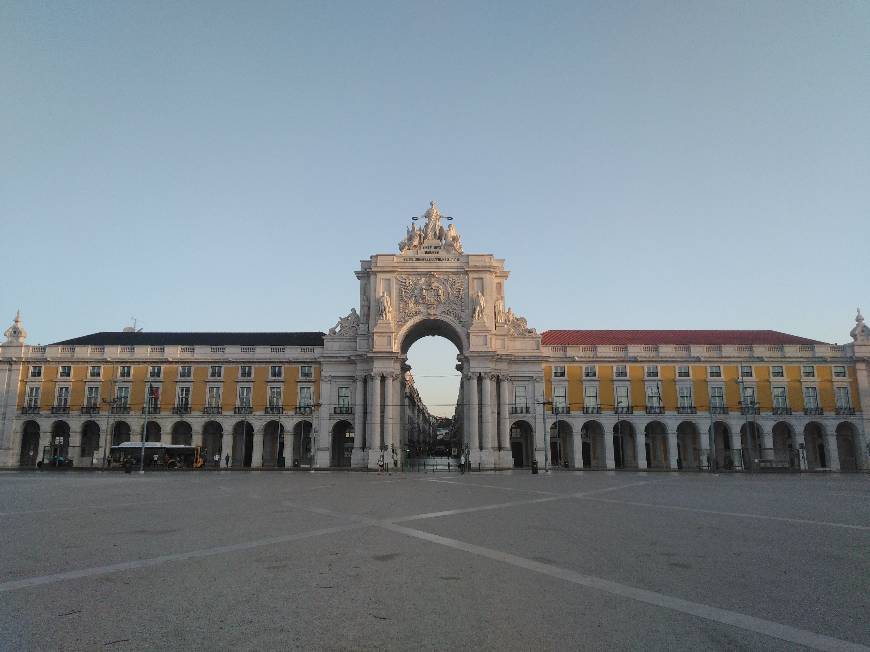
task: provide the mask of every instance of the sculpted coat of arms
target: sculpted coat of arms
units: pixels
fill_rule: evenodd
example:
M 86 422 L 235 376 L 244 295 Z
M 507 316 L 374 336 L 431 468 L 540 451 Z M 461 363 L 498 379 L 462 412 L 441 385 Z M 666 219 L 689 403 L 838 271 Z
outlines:
M 458 321 L 463 321 L 465 286 L 465 278 L 458 275 L 446 275 L 431 273 L 427 275 L 415 276 L 401 276 L 397 278 L 399 285 L 399 303 L 398 318 L 400 324 L 419 316 L 436 316 L 440 315 L 449 316 Z

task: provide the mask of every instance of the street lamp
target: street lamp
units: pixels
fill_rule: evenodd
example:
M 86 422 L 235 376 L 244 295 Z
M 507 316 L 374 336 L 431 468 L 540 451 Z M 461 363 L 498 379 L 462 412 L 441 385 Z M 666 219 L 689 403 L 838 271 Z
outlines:
M 107 463 L 107 457 L 110 444 L 111 428 L 110 422 L 113 411 L 118 402 L 117 398 L 114 397 L 110 399 L 102 399 L 102 401 L 107 407 L 107 422 L 103 460 L 103 467 L 105 467 Z

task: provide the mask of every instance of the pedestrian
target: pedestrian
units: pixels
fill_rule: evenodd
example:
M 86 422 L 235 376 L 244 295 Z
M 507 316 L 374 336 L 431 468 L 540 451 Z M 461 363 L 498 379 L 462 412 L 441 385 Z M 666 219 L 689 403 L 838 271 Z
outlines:
M 464 474 L 465 470 L 465 466 L 466 462 L 465 453 L 463 452 L 460 457 L 460 462 L 459 466 L 460 470 L 460 473 Z
M 228 469 L 230 465 L 230 455 L 227 453 L 225 457 L 225 462 L 227 470 Z
M 214 462 L 214 467 L 219 468 L 220 461 L 220 457 L 219 453 L 215 453 L 213 460 Z
M 383 453 L 379 456 L 378 463 L 378 472 L 379 474 L 383 473 L 384 469 L 384 457 Z
M 395 449 L 393 449 L 392 454 L 393 467 L 395 471 L 396 470 L 398 465 L 398 457 L 397 453 Z

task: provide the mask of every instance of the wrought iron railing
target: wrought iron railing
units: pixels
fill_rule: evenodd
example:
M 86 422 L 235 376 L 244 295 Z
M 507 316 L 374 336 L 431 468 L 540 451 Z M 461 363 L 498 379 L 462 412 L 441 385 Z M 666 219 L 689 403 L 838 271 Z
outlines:
M 552 406 L 552 413 L 557 415 L 562 414 L 570 414 L 570 407 L 566 405 L 562 406 Z
M 296 406 L 295 411 L 296 415 L 313 415 L 313 406 Z
M 771 412 L 775 415 L 792 415 L 792 408 L 785 406 L 774 406 Z
M 848 416 L 855 415 L 855 408 L 851 407 L 836 407 L 836 415 L 844 415 Z
M 723 405 L 714 405 L 710 407 L 710 414 L 718 414 L 722 415 L 730 413 L 728 407 Z
M 649 405 L 645 407 L 646 414 L 659 415 L 664 414 L 664 408 L 661 406 L 651 406 Z
M 698 409 L 694 406 L 678 406 L 677 411 L 678 414 L 696 414 Z
M 206 406 L 202 409 L 203 414 L 217 415 L 222 414 L 222 406 Z
M 283 406 L 267 406 L 264 411 L 265 414 L 272 415 L 278 415 L 283 414 L 284 410 Z
M 583 414 L 601 414 L 601 406 L 599 405 L 593 406 L 589 405 L 583 407 Z
M 233 409 L 235 414 L 244 415 L 249 415 L 253 413 L 253 410 L 251 406 L 237 406 Z
M 510 414 L 530 414 L 530 406 L 519 406 L 515 405 L 510 407 Z
M 70 410 L 69 406 L 60 406 L 56 405 L 51 407 L 51 414 L 69 414 Z
M 804 415 L 824 415 L 824 410 L 820 407 L 812 407 L 804 409 Z
M 333 410 L 334 414 L 344 415 L 348 415 L 353 414 L 353 406 L 335 406 Z
M 82 406 L 80 409 L 80 415 L 99 415 L 101 410 L 99 406 Z

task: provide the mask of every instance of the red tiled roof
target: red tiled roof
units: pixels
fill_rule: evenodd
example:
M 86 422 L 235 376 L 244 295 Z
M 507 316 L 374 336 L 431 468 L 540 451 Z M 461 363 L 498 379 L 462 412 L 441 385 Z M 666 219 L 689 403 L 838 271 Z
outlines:
M 819 344 L 823 342 L 772 330 L 549 330 L 542 333 L 542 344 L 547 345 L 670 345 L 742 345 Z

